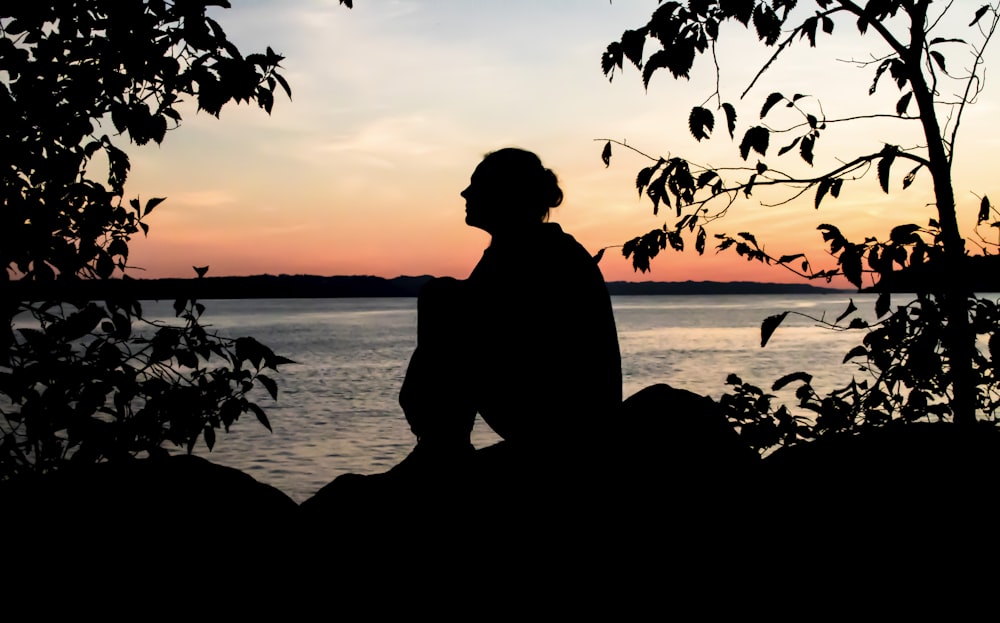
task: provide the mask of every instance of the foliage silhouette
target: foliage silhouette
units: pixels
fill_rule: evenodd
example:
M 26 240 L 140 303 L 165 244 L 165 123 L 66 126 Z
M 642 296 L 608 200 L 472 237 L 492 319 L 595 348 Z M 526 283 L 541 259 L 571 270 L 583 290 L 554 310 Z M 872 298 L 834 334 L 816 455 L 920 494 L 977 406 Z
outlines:
M 616 144 L 652 161 L 636 175 L 636 189 L 651 200 L 655 216 L 661 207 L 673 208 L 676 221 L 626 242 L 622 249 L 637 271 L 646 271 L 661 250 L 684 250 L 686 236 L 694 236 L 696 252 L 705 253 L 709 225 L 726 215 L 729 208 L 763 186 L 788 190 L 782 204 L 810 196 L 816 209 L 873 171 L 882 192 L 890 193 L 892 167 L 905 163 L 904 190 L 922 173 L 931 175 L 937 216 L 924 226 L 908 222 L 892 228 L 887 239 L 871 236 L 860 242 L 849 240 L 832 224 L 818 226 L 838 266 L 819 271 L 803 252 L 773 257 L 750 232 L 714 234 L 719 251 L 730 249 L 748 260 L 780 266 L 806 279 L 831 279 L 841 275 L 860 290 L 867 284 L 879 292 L 872 321 L 859 317 L 853 302 L 834 323 L 813 319 L 834 329 L 865 331 L 864 340 L 845 357 L 864 377 L 821 397 L 811 385 L 812 376 L 799 371 L 776 381 L 771 392 L 796 382 L 796 400 L 813 417 L 795 416 L 784 405 L 773 407 L 775 396 L 731 374 L 727 381 L 733 390 L 722 399 L 733 421 L 760 451 L 834 431 L 855 430 L 896 420 L 952 421 L 968 425 L 981 418 L 993 421 L 1000 391 L 993 364 L 1000 352 L 997 304 L 974 295 L 969 276 L 970 258 L 959 225 L 951 178 L 954 148 L 964 112 L 982 90 L 984 52 L 1000 21 L 997 5 L 986 4 L 960 17 L 969 32 L 941 35 L 945 15 L 970 8 L 949 3 L 934 8 L 929 0 L 815 0 L 810 13 L 795 0 L 708 0 L 686 3 L 662 2 L 645 25 L 626 32 L 603 53 L 602 68 L 610 80 L 628 61 L 642 72 L 644 86 L 662 68 L 675 78 L 688 77 L 698 55 L 709 54 L 716 62 L 716 91 L 688 114 L 687 128 L 697 141 L 708 140 L 716 130 L 716 115 L 722 113 L 730 138 L 737 141 L 737 109 L 720 95 L 721 71 L 714 51 L 719 38 L 735 36 L 725 23 L 738 24 L 753 32 L 761 44 L 774 50 L 743 92 L 743 98 L 780 57 L 790 54 L 793 44 L 817 46 L 820 38 L 846 28 L 874 36 L 890 51 L 858 65 L 874 69 L 870 96 L 889 78 L 901 94 L 892 111 L 841 119 L 827 117 L 818 100 L 802 93 L 771 92 L 737 145 L 742 162 L 759 156 L 758 164 L 726 168 L 701 165 L 681 157 L 652 157 L 620 141 L 603 139 L 602 160 L 608 167 Z M 880 150 L 847 158 L 821 173 L 813 170 L 816 145 L 831 126 L 860 119 L 895 118 L 919 124 L 923 145 L 914 149 L 885 144 Z M 973 242 L 987 256 L 998 247 L 978 231 L 981 224 L 1000 228 L 997 211 L 985 195 L 980 202 Z M 890 291 L 899 273 L 924 275 L 911 302 L 893 308 Z M 770 168 L 762 159 L 798 158 L 810 168 L 803 176 Z M 787 313 L 765 319 L 761 327 L 763 347 Z M 972 67 L 956 72 L 958 51 L 971 53 Z M 953 86 L 960 95 L 951 100 L 939 95 Z M 780 109 L 792 117 L 774 121 Z M 646 42 L 660 47 L 647 56 Z
M 251 413 L 266 427 L 271 428 L 263 409 L 248 397 L 256 385 L 276 397 L 276 384 L 263 372 L 288 361 L 252 338 L 225 339 L 201 324 L 204 305 L 184 296 L 173 303 L 178 323 L 148 319 L 139 302 L 124 295 L 97 301 L 57 293 L 76 291 L 74 281 L 127 276 L 130 238 L 149 229 L 144 219 L 165 199 L 124 199 L 124 187 L 130 168 L 129 156 L 115 143 L 126 135 L 133 144 L 159 143 L 181 123 L 184 95 L 197 102 L 197 109 L 217 117 L 228 102 L 254 103 L 270 114 L 278 87 L 290 97 L 290 88 L 278 70 L 282 57 L 269 48 L 264 53 L 242 54 L 206 10 L 210 6 L 229 8 L 227 0 L 67 1 L 9 2 L 0 11 L 0 164 L 3 210 L 0 214 L 0 253 L 5 269 L 0 275 L 2 313 L 6 321 L 0 328 L 0 479 L 60 469 L 71 463 L 85 463 L 167 453 L 167 443 L 192 449 L 200 436 L 211 449 L 217 428 L 228 428 L 242 414 Z M 45 300 L 24 301 L 14 293 L 16 282 L 54 283 Z M 194 268 L 200 278 L 208 267 Z

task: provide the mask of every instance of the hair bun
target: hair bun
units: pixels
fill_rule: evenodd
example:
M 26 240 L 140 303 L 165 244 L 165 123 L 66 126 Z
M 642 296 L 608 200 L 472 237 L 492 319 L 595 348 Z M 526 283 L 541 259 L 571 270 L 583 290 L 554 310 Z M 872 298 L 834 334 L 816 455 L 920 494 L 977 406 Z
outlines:
M 563 192 L 558 183 L 558 178 L 552 170 L 547 168 L 543 168 L 539 185 L 539 196 L 545 198 L 544 202 L 547 209 L 558 207 L 562 202 L 564 197 Z
M 518 148 L 508 147 L 487 154 L 483 161 L 504 177 L 512 180 L 520 190 L 518 198 L 529 218 L 543 220 L 547 218 L 549 210 L 560 205 L 564 196 L 556 175 L 552 170 L 545 168 L 538 156 L 532 152 Z

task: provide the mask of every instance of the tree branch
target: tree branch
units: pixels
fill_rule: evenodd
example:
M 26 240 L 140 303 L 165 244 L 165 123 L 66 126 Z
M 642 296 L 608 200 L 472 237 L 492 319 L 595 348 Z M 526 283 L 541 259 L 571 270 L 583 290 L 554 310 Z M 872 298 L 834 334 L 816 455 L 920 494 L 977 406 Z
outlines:
M 868 25 L 876 30 L 883 39 L 901 58 L 905 57 L 908 48 L 899 42 L 895 37 L 881 22 L 875 21 L 869 21 Z M 852 1 L 848 0 L 837 0 L 842 8 L 859 17 L 864 17 L 864 10 Z
M 992 24 L 984 36 L 984 40 L 981 46 L 977 49 L 973 48 L 975 51 L 973 64 L 971 73 L 966 83 L 965 90 L 958 105 L 958 110 L 955 116 L 954 124 L 949 141 L 949 148 L 948 161 L 950 167 L 952 165 L 955 151 L 955 145 L 962 115 L 969 101 L 969 96 L 973 88 L 973 84 L 977 84 L 979 79 L 975 69 L 981 64 L 986 47 L 994 34 L 1000 20 L 1000 13 L 994 7 Z
M 801 24 L 793 29 L 788 37 L 780 43 L 774 53 L 756 74 L 739 98 L 743 99 L 761 77 L 777 59 L 780 54 L 793 42 L 796 35 L 800 36 L 803 29 L 803 24 Z M 816 17 L 826 17 L 843 9 L 836 7 L 827 11 L 817 13 Z

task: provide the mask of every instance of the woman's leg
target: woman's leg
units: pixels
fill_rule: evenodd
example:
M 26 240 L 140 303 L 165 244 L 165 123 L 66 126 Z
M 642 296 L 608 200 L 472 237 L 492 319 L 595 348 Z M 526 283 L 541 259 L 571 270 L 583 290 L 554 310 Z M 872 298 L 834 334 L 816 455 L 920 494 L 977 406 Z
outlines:
M 429 449 L 468 449 L 470 436 L 476 413 L 472 395 L 471 346 L 468 328 L 470 321 L 466 282 L 448 278 L 437 278 L 427 283 L 422 289 L 418 298 L 418 326 L 417 347 L 412 355 L 400 393 L 399 401 L 407 420 L 421 447 Z

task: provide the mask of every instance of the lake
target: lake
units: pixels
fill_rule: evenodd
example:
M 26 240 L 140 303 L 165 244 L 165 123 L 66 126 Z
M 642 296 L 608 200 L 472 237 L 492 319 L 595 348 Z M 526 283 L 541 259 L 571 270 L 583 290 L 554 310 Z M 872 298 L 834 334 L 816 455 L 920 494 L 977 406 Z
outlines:
M 342 472 L 373 473 L 386 470 L 406 456 L 415 443 L 396 399 L 416 337 L 416 298 L 341 298 L 337 299 L 271 299 L 207 300 L 203 322 L 228 337 L 250 335 L 297 363 L 282 366 L 277 378 L 280 390 L 277 403 L 261 391 L 257 398 L 268 414 L 274 433 L 269 433 L 252 418 L 244 416 L 227 434 L 221 433 L 212 452 L 200 444 L 195 453 L 219 463 L 236 467 L 282 490 L 300 503 Z M 863 313 L 870 309 L 874 296 L 838 293 L 799 295 L 633 296 L 612 297 L 621 345 L 625 397 L 653 383 L 664 383 L 717 398 L 726 391 L 725 379 L 730 372 L 765 388 L 782 375 L 801 370 L 811 372 L 818 390 L 846 385 L 858 366 L 840 364 L 845 354 L 862 339 L 862 332 L 832 332 L 806 317 L 791 313 L 764 349 L 760 347 L 760 321 L 786 310 L 833 321 L 853 299 Z M 499 440 L 479 419 L 472 438 L 477 448 Z M 144 305 L 150 315 L 172 316 L 169 303 Z

